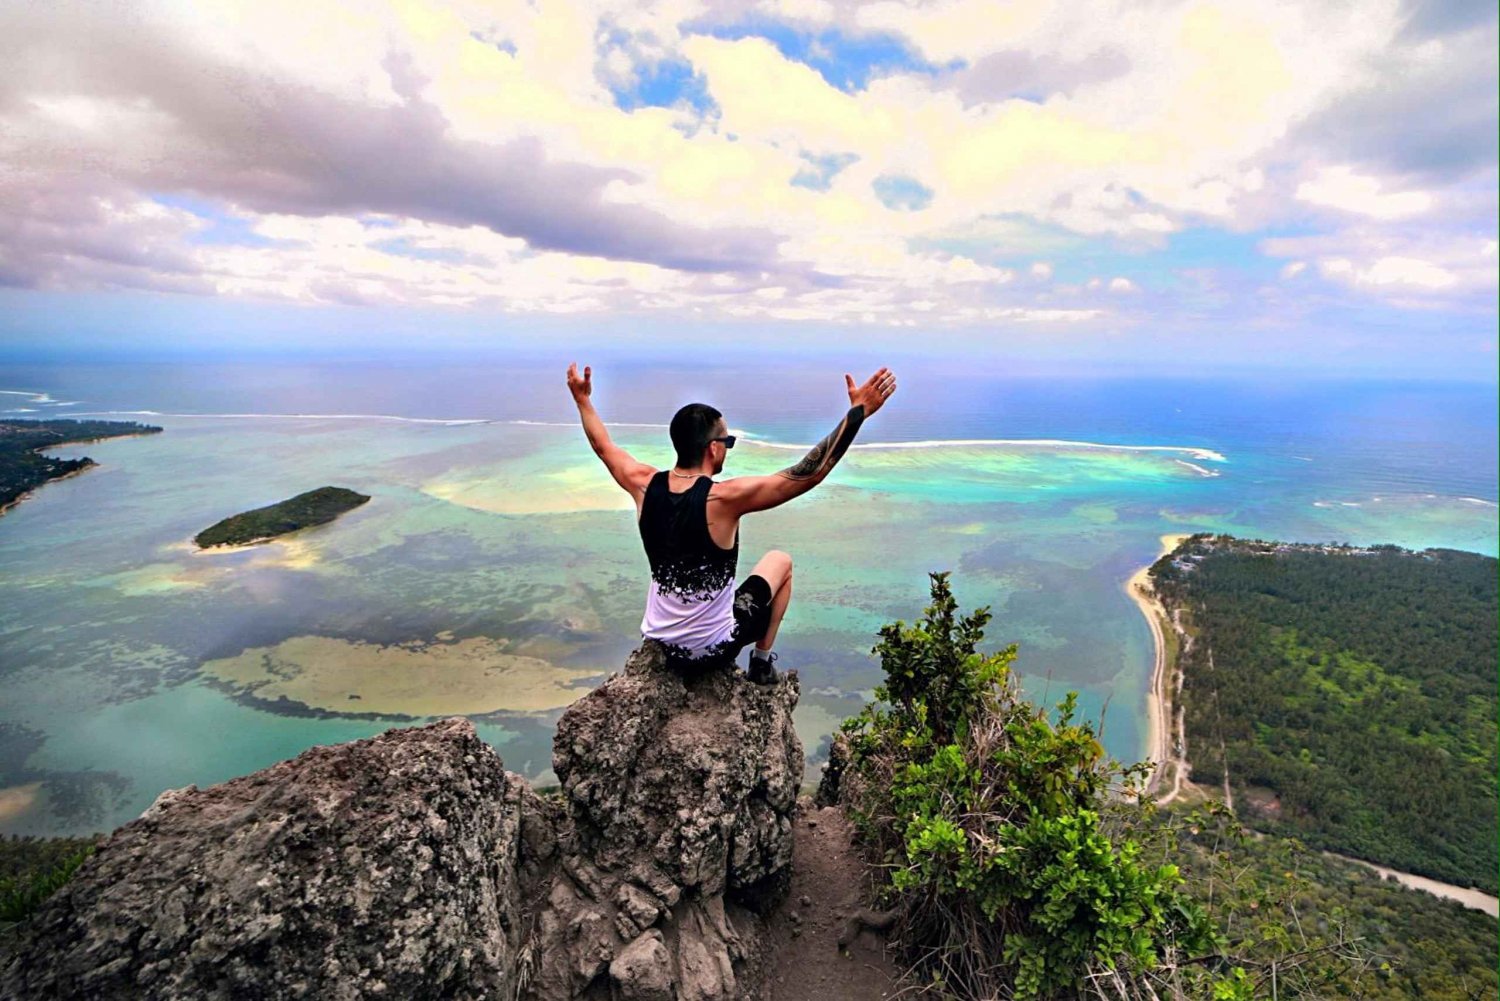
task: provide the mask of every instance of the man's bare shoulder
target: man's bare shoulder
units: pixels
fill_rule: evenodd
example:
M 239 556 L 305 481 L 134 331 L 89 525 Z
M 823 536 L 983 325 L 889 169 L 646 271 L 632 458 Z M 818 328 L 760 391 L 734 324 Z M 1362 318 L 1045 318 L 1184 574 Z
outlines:
M 772 477 L 743 475 L 720 480 L 714 480 L 708 494 L 710 500 L 731 500 L 740 498 L 760 487 Z

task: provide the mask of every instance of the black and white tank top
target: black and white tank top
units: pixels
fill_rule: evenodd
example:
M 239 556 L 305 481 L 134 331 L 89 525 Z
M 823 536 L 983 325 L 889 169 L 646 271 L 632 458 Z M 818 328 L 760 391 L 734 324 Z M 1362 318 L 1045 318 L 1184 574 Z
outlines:
M 688 490 L 674 494 L 668 487 L 669 470 L 661 470 L 650 481 L 643 500 L 639 528 L 651 570 L 651 582 L 641 628 L 643 636 L 665 642 L 690 656 L 705 652 L 728 639 L 734 627 L 733 598 L 739 539 L 728 550 L 718 546 L 709 533 L 706 511 L 707 499 L 713 480 L 701 475 Z

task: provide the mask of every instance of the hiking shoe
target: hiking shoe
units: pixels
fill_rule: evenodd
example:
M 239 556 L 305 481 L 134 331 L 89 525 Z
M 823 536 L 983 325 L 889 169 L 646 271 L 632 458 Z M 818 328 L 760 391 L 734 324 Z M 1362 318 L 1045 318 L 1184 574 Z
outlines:
M 756 657 L 752 654 L 747 672 L 747 677 L 751 682 L 761 685 L 773 684 L 779 676 L 773 664 L 778 658 L 778 653 L 772 652 L 765 658 Z

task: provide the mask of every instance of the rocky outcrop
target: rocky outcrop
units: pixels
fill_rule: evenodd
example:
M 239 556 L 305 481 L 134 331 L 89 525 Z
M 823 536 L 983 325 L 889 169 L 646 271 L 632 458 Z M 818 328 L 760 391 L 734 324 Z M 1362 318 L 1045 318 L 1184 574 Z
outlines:
M 687 679 L 668 670 L 650 643 L 617 674 L 569 708 L 558 725 L 553 758 L 562 793 L 540 798 L 459 718 L 308 752 L 255 774 L 203 790 L 192 787 L 163 794 L 146 814 L 116 831 L 68 884 L 18 930 L 0 963 L 0 996 L 8 998 L 414 998 L 663 1001 L 749 998 L 756 993 L 762 912 L 785 886 L 792 855 L 792 816 L 802 777 L 802 749 L 791 722 L 799 691 L 794 675 L 761 688 L 725 668 Z
M 546 826 L 538 798 L 476 734 L 468 720 L 454 719 L 333 747 L 319 747 L 260 772 L 203 790 L 192 787 L 163 794 L 142 817 L 118 829 L 70 882 L 28 922 L 0 975 L 0 995 L 9 998 L 214 998 L 513 997 L 522 968 L 527 872 L 537 882 L 545 873 L 530 853 L 526 827 Z
M 795 675 L 763 687 L 749 683 L 728 667 L 687 679 L 664 667 L 657 647 L 649 643 L 629 659 L 625 671 L 575 703 L 560 720 L 554 742 L 554 769 L 561 783 L 568 812 L 559 832 L 559 866 L 539 926 L 540 962 L 533 989 L 545 1001 L 591 996 L 628 999 L 673 998 L 699 1000 L 748 996 L 759 947 L 757 914 L 772 903 L 784 887 L 792 859 L 792 816 L 803 773 L 803 751 L 791 719 L 799 695 Z

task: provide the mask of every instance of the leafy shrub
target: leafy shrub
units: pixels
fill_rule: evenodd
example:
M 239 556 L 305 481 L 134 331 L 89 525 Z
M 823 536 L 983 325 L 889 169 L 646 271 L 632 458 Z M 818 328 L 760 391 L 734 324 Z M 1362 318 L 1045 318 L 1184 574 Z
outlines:
M 1221 979 L 1182 960 L 1216 957 L 1221 941 L 1202 908 L 1178 891 L 1182 880 L 1175 865 L 1147 863 L 1140 843 L 1121 834 L 1130 803 L 1114 793 L 1136 788 L 1144 767 L 1123 768 L 1105 755 L 1092 723 L 1075 721 L 1076 693 L 1060 702 L 1056 721 L 1021 697 L 1011 672 L 1016 646 L 985 655 L 976 650 L 991 615 L 986 607 L 960 617 L 945 573 L 931 574 L 931 604 L 916 625 L 886 624 L 875 647 L 887 677 L 874 702 L 843 726 L 842 795 L 868 849 L 885 868 L 887 900 L 898 910 L 895 938 L 910 954 L 918 980 L 941 995 L 968 998 L 1089 996 L 1151 997 L 1150 977 L 1180 993 L 1189 980 L 1201 996 L 1239 997 L 1237 973 Z

